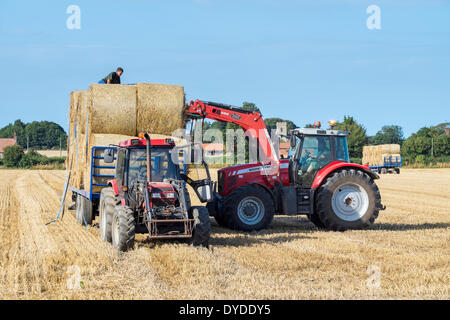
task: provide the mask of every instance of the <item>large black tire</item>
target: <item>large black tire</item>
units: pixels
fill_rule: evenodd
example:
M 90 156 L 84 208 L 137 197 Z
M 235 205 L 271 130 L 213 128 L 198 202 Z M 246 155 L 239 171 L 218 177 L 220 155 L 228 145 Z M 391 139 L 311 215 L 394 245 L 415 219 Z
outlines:
M 362 229 L 372 225 L 378 216 L 381 205 L 381 198 L 379 190 L 374 181 L 365 173 L 359 170 L 350 169 L 336 172 L 326 179 L 325 183 L 318 189 L 318 194 L 316 198 L 316 203 L 317 213 L 321 221 L 327 229 L 338 231 L 344 231 L 350 229 Z
M 226 228 L 230 228 L 228 224 L 227 225 L 227 220 L 223 213 L 216 213 L 216 215 L 214 217 L 219 226 Z
M 308 215 L 308 218 L 317 228 L 321 229 L 325 229 L 326 228 L 324 224 L 320 219 L 319 215 L 316 213 L 312 213 L 314 214 Z
M 114 247 L 120 251 L 125 252 L 134 248 L 135 236 L 135 224 L 134 213 L 129 207 L 120 205 L 115 207 L 112 222 L 112 243 Z
M 224 205 L 223 217 L 226 219 L 225 225 L 232 229 L 244 231 L 257 231 L 268 227 L 272 221 L 274 216 L 274 204 L 271 196 L 268 192 L 261 188 L 256 186 L 243 186 L 231 192 L 225 200 Z
M 194 220 L 193 232 L 192 241 L 193 246 L 202 246 L 206 248 L 209 248 L 209 243 L 211 230 L 209 213 L 207 209 L 204 207 L 193 206 L 195 207 L 191 207 L 190 215 Z
M 215 201 L 207 203 L 206 206 L 210 216 L 214 217 L 214 218 L 219 225 L 220 226 L 227 228 L 228 228 L 227 223 L 226 225 L 226 220 L 223 214 L 218 208 L 217 199 Z
M 91 225 L 93 220 L 93 210 L 92 203 L 86 198 L 78 194 L 76 200 L 76 221 L 81 225 L 85 225 L 85 220 L 87 225 Z
M 99 221 L 100 237 L 103 241 L 112 242 L 111 228 L 115 205 L 116 205 L 115 195 L 113 189 L 110 187 L 102 189 L 100 197 L 99 208 Z
M 400 174 L 400 168 L 396 168 L 394 169 L 396 174 Z

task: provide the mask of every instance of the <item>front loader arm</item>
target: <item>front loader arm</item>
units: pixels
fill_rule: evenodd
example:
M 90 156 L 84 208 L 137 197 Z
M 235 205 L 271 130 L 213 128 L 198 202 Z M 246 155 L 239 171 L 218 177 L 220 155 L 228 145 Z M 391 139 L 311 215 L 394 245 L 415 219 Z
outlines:
M 205 118 L 218 121 L 236 124 L 242 128 L 248 137 L 256 139 L 262 152 L 261 163 L 270 163 L 273 165 L 278 165 L 279 161 L 263 119 L 260 113 L 256 111 L 248 111 L 234 106 L 199 100 L 191 101 L 186 111 L 187 116 L 191 118 Z

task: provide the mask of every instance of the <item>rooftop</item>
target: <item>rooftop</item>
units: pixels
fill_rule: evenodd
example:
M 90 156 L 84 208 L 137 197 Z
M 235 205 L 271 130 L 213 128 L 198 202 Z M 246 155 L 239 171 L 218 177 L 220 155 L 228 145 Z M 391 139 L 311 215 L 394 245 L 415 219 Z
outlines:
M 16 140 L 12 138 L 0 138 L 0 153 L 3 153 L 5 148 L 9 146 L 15 145 L 16 144 Z

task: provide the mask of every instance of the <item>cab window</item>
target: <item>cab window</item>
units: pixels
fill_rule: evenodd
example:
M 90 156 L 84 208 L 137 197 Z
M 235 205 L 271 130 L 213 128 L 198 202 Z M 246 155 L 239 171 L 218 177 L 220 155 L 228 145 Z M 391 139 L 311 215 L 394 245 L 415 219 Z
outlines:
M 348 150 L 347 137 L 336 137 L 336 160 L 339 161 L 349 162 L 349 155 Z
M 119 186 L 123 186 L 124 178 L 124 172 L 126 157 L 126 149 L 120 149 L 118 153 L 118 155 L 116 167 L 116 179 Z
M 318 171 L 323 168 L 327 165 L 332 162 L 332 157 L 330 143 L 330 137 L 326 136 L 306 136 L 303 138 L 303 142 L 301 154 L 299 160 L 298 180 L 299 180 L 301 185 L 307 187 L 311 186 L 315 176 Z

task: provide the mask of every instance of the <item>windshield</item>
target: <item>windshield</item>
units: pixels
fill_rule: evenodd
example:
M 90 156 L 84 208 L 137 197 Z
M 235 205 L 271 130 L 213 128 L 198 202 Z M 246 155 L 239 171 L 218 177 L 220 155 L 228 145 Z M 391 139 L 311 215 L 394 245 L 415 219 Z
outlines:
M 151 151 L 152 162 L 151 164 L 152 168 L 152 182 L 162 182 L 166 179 L 179 179 L 177 166 L 172 162 L 171 158 L 170 149 L 156 148 Z M 130 149 L 129 163 L 128 180 L 129 185 L 136 180 L 146 180 L 146 149 Z

